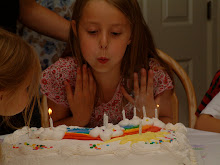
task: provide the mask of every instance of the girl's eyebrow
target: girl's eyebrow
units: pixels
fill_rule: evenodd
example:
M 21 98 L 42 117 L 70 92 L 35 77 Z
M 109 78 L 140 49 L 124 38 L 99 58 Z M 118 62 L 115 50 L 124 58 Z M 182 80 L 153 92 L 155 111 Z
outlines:
M 116 23 L 114 24 L 110 24 L 111 26 L 118 27 L 126 26 L 128 24 L 122 23 Z M 96 22 L 90 21 L 89 21 L 84 24 L 89 25 L 99 25 L 101 24 Z

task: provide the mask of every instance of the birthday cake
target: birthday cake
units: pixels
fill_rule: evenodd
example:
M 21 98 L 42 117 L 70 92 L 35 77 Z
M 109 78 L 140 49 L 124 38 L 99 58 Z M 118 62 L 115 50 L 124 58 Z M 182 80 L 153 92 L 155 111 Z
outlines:
M 101 127 L 89 128 L 85 128 L 73 126 L 68 126 L 62 125 L 57 127 L 45 128 L 32 128 L 24 127 L 5 138 L 2 144 L 3 163 L 9 165 L 15 164 L 18 165 L 51 165 L 49 164 L 58 165 L 68 165 L 72 164 L 77 165 L 92 165 L 90 164 L 101 165 L 124 164 L 129 165 L 140 164 L 142 163 L 147 165 L 150 164 L 159 165 L 163 164 L 168 165 L 192 165 L 197 164 L 196 158 L 194 151 L 190 145 L 186 136 L 187 131 L 184 125 L 180 123 L 174 124 L 165 124 L 157 118 L 152 118 L 152 119 L 145 117 L 141 119 L 135 116 L 132 120 L 124 119 L 116 125 L 108 123 Z

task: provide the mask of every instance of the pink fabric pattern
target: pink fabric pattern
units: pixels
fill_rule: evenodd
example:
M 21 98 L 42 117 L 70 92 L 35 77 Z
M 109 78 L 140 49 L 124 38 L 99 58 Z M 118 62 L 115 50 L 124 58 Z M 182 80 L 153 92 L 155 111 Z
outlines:
M 53 101 L 57 104 L 61 104 L 67 107 L 69 106 L 66 95 L 65 88 L 63 82 L 66 80 L 71 84 L 74 93 L 75 84 L 76 80 L 76 75 L 77 61 L 71 57 L 66 58 L 61 58 L 55 63 L 50 66 L 45 70 L 44 70 L 41 82 L 41 92 L 46 95 L 49 99 Z M 115 124 L 122 120 L 122 116 L 121 107 L 123 98 L 123 94 L 120 90 L 120 84 L 119 84 L 112 99 L 107 103 L 102 103 L 99 101 L 93 112 L 89 124 L 86 126 L 90 127 L 101 126 L 103 125 L 103 114 L 105 113 L 108 115 L 110 123 Z M 172 81 L 168 74 L 162 70 L 156 68 L 160 67 L 160 64 L 154 60 L 150 60 L 149 65 L 152 70 L 153 70 L 154 74 L 154 97 L 166 90 L 173 89 Z M 131 119 L 133 116 L 133 104 L 129 103 L 124 106 L 126 118 Z

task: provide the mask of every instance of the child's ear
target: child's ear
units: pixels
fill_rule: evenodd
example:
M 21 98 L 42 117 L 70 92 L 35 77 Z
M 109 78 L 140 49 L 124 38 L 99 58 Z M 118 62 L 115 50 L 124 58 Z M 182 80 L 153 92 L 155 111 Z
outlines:
M 72 20 L 71 22 L 71 26 L 73 31 L 76 37 L 77 35 L 76 24 L 75 20 Z

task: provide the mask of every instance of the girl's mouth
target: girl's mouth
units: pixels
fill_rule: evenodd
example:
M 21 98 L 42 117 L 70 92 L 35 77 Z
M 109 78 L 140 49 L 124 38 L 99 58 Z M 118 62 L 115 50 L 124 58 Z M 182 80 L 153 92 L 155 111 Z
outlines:
M 97 60 L 102 64 L 104 64 L 108 62 L 110 60 L 108 58 L 104 57 L 99 57 Z

